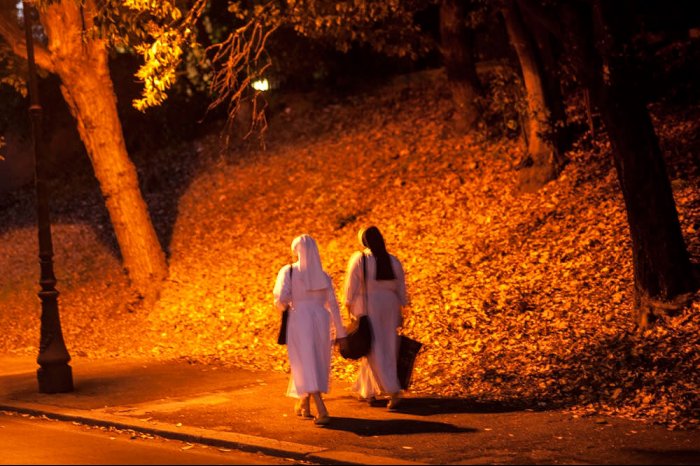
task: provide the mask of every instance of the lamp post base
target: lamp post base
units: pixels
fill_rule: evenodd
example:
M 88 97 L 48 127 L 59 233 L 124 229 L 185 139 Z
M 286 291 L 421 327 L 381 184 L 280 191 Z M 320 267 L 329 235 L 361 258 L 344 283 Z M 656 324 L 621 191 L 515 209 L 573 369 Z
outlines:
M 37 375 L 40 393 L 61 393 L 74 391 L 73 390 L 72 368 L 67 364 L 60 364 L 56 365 L 46 365 L 37 369 Z

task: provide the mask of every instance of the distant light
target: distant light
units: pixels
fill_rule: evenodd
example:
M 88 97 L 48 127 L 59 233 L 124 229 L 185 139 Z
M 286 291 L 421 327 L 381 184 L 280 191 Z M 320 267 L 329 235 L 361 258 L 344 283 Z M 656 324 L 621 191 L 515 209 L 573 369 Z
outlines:
M 257 80 L 252 83 L 252 87 L 256 90 L 261 91 L 265 91 L 269 90 L 269 83 L 267 79 L 263 79 L 261 80 Z

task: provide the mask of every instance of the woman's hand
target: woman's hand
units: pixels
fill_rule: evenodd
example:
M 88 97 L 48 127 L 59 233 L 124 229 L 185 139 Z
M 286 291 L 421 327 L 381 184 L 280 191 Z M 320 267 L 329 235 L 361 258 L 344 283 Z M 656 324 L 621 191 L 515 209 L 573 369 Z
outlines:
M 355 317 L 354 316 L 352 312 L 351 307 L 350 305 L 346 303 L 344 306 L 346 310 L 348 316 L 351 320 Z
M 404 315 L 405 313 L 405 308 L 400 306 L 398 324 L 398 328 L 401 328 L 403 325 L 405 317 Z

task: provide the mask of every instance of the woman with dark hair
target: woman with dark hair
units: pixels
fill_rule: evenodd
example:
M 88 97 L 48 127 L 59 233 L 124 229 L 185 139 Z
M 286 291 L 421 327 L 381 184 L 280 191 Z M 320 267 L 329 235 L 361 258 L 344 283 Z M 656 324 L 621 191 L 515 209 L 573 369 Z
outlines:
M 360 230 L 358 237 L 365 251 L 354 253 L 349 261 L 345 281 L 345 307 L 355 316 L 368 315 L 373 335 L 372 347 L 369 354 L 361 359 L 358 379 L 352 389 L 358 393 L 359 397 L 373 404 L 377 395 L 384 394 L 390 396 L 388 410 L 394 410 L 399 405 L 401 388 L 397 375 L 398 338 L 397 330 L 402 324 L 402 307 L 407 305 L 406 287 L 403 268 L 399 260 L 387 251 L 382 235 L 376 225 Z

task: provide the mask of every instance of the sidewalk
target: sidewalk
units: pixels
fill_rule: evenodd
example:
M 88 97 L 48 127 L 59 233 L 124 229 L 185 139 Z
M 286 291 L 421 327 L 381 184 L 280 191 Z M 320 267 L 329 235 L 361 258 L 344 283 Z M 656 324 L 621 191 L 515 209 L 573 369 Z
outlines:
M 284 396 L 288 379 L 286 374 L 194 365 L 179 361 L 108 360 L 100 361 L 78 358 L 71 361 L 75 390 L 71 394 L 38 394 L 35 358 L 0 357 L 0 409 L 123 429 L 131 429 L 164 437 L 321 463 L 366 464 L 700 464 L 700 431 L 670 431 L 665 428 L 621 419 L 597 417 L 577 418 L 563 411 L 506 410 L 500 407 L 479 405 L 468 400 L 415 397 L 407 396 L 398 412 L 388 412 L 384 407 L 371 407 L 354 399 L 346 383 L 332 381 L 331 392 L 325 397 L 332 419 L 330 426 L 318 427 L 293 415 L 293 400 Z

